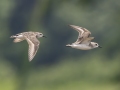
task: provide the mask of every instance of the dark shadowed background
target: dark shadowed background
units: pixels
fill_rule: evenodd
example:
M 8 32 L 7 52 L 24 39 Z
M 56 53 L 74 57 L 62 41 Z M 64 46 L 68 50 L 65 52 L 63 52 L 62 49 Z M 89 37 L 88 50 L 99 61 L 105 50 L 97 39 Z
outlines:
M 120 0 L 0 0 L 0 90 L 120 90 L 120 40 L 119 42 L 120 36 Z M 81 26 L 86 28 L 92 32 L 92 36 L 96 38 L 92 41 L 98 42 L 103 48 L 99 49 L 99 48 L 87 51 L 84 51 L 66 47 L 64 45 L 75 42 L 78 36 L 78 32 L 69 27 L 70 24 Z M 35 31 L 42 32 L 48 38 L 40 38 L 40 46 L 38 52 L 34 58 L 30 63 L 28 60 L 28 45 L 26 41 L 18 43 L 13 43 L 13 39 L 10 39 L 10 36 L 19 33 L 27 31 Z

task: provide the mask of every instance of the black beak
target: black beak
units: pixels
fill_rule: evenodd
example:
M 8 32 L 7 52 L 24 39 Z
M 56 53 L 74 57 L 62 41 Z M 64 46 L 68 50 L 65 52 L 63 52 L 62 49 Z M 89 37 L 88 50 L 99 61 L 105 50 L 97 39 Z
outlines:
M 44 36 L 42 36 L 46 38 L 48 37 Z
M 102 48 L 100 45 L 99 48 Z

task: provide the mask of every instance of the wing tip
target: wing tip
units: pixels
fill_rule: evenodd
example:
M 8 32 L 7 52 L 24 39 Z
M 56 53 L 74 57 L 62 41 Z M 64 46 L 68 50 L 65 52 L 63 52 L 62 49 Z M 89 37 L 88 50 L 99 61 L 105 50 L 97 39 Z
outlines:
M 30 56 L 30 54 L 28 58 L 29 62 L 31 62 L 33 60 L 34 56 Z
M 74 29 L 82 29 L 84 28 L 79 26 L 73 25 L 68 25 Z
M 75 27 L 75 25 L 68 25 L 71 27 Z
M 29 58 L 29 62 L 31 62 L 33 59 L 34 58 Z

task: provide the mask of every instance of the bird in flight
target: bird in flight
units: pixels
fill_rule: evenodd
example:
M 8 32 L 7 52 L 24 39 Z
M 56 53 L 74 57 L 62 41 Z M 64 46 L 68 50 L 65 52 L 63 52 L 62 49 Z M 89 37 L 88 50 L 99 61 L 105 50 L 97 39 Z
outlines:
M 15 38 L 13 42 L 17 43 L 18 42 L 22 42 L 20 41 L 26 40 L 28 43 L 29 47 L 28 51 L 28 55 L 29 61 L 33 61 L 32 60 L 36 54 L 39 47 L 40 41 L 39 42 L 38 38 L 43 37 L 45 37 L 42 33 L 38 32 L 34 32 L 30 31 L 29 32 L 25 32 L 16 34 L 17 35 L 13 35 L 9 38 Z
M 67 44 L 66 46 L 71 47 L 76 49 L 87 50 L 88 50 L 99 47 L 100 48 L 102 47 L 100 46 L 99 45 L 99 44 L 95 42 L 91 42 L 92 39 L 93 41 L 94 37 L 90 37 L 91 33 L 90 31 L 85 28 L 73 25 L 70 25 L 70 28 L 71 26 L 74 30 L 78 31 L 79 35 L 78 34 L 78 39 L 76 40 L 77 41 L 71 44 Z

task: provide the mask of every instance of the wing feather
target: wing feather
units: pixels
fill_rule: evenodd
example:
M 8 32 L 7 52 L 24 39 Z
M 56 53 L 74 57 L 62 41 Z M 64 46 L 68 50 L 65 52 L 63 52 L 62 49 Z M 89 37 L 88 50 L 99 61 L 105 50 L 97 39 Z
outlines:
M 89 45 L 92 39 L 93 41 L 94 37 L 89 37 L 87 38 L 80 43 L 83 44 Z
M 32 40 L 28 38 L 26 38 L 27 41 L 29 45 L 28 53 L 29 61 L 33 61 L 32 60 L 36 54 L 37 51 L 39 47 L 40 42 L 36 39 L 38 38 L 32 38 Z
M 70 27 L 71 27 L 75 30 L 79 32 L 79 37 L 81 37 L 84 32 L 83 28 L 82 30 L 81 27 L 73 25 L 70 25 Z
M 73 25 L 70 25 L 73 29 L 79 32 L 79 34 L 78 38 L 75 43 L 78 44 L 80 44 L 84 39 L 88 38 L 91 34 L 91 32 L 85 28 Z

